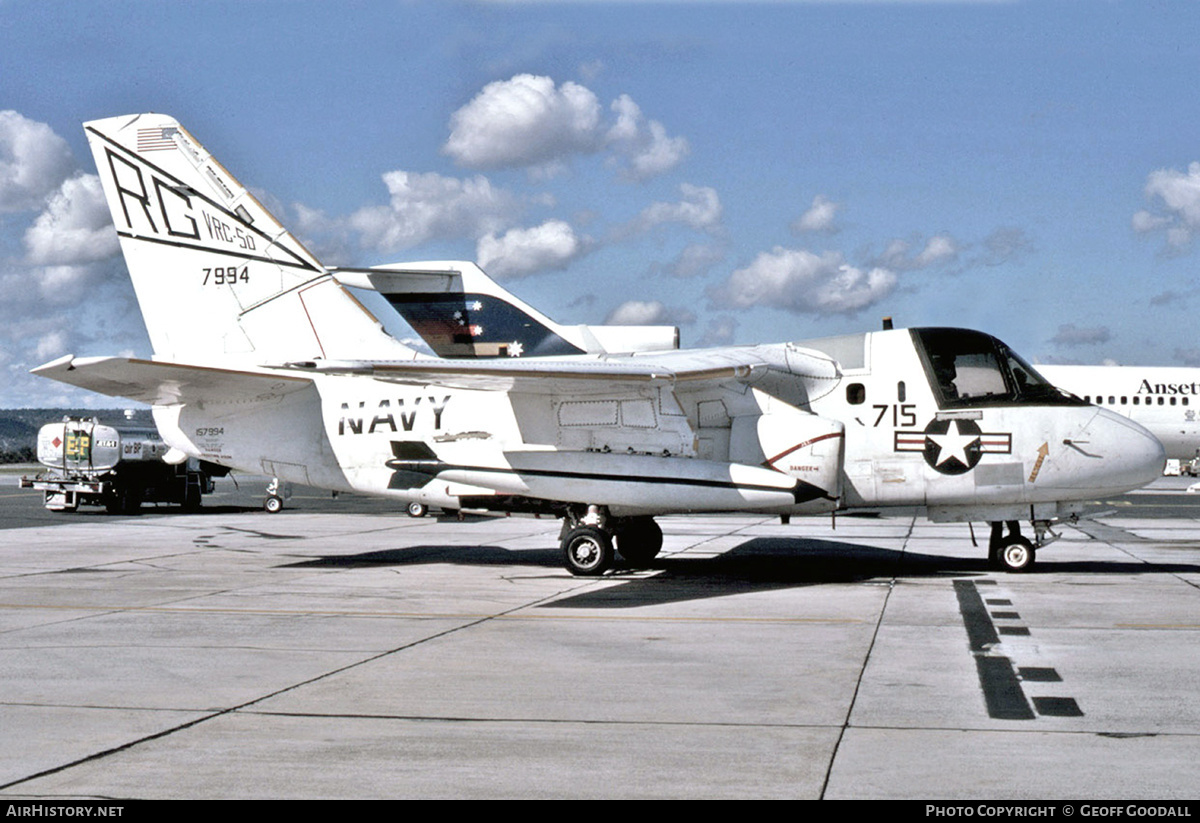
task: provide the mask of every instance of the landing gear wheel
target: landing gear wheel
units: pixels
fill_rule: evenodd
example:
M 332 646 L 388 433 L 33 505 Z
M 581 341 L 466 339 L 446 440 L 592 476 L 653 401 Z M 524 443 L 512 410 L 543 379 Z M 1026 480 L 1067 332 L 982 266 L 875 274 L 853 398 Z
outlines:
M 408 517 L 417 518 L 425 517 L 428 511 L 428 507 L 426 505 L 416 501 L 408 503 L 407 510 Z
M 1027 572 L 1035 563 L 1036 553 L 1034 546 L 1028 539 L 1021 537 L 1010 537 L 999 551 L 998 560 L 1004 570 L 1013 573 Z
M 1034 563 L 1036 555 L 1035 545 L 1022 535 L 1019 521 L 1006 521 L 1004 522 L 992 522 L 988 553 L 988 564 L 991 569 L 1016 573 L 1028 571 Z
M 651 517 L 633 519 L 621 525 L 615 533 L 616 548 L 619 553 L 630 566 L 637 568 L 649 566 L 661 550 L 663 542 L 663 534 L 660 527 Z
M 199 486 L 195 485 L 189 485 L 186 490 L 182 504 L 182 507 L 185 512 L 193 513 L 199 511 L 202 506 L 202 495 Z
M 272 514 L 276 514 L 282 511 L 284 507 L 284 503 L 283 498 L 277 495 L 270 495 L 265 498 L 263 506 L 266 512 Z
M 615 554 L 610 536 L 600 529 L 592 526 L 579 526 L 569 530 L 562 541 L 565 566 L 573 574 L 579 576 L 599 576 L 612 566 Z

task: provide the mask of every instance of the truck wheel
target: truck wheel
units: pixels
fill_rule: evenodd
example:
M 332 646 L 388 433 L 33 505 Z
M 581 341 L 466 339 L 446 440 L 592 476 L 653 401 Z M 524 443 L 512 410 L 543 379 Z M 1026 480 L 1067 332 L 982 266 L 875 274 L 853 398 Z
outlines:
M 141 506 L 141 488 L 123 486 L 114 490 L 111 497 L 107 498 L 105 502 L 105 509 L 108 514 L 136 515 L 139 511 Z

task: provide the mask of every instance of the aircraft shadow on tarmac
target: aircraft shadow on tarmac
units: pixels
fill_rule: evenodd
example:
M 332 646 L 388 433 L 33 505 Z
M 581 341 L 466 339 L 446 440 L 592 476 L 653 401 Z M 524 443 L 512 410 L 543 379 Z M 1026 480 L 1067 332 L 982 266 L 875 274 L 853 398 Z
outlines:
M 744 593 L 836 583 L 853 583 L 874 580 L 981 576 L 993 573 L 985 558 L 961 558 L 897 551 L 860 544 L 801 538 L 753 538 L 716 557 L 659 557 L 649 568 L 635 570 L 620 566 L 602 580 L 620 580 L 623 584 L 591 590 L 546 604 L 555 608 L 627 608 L 650 604 L 709 598 Z M 288 568 L 357 568 L 373 566 L 404 566 L 437 563 L 471 566 L 508 566 L 554 570 L 556 577 L 561 573 L 561 552 L 557 549 L 515 551 L 496 546 L 446 545 L 422 545 L 345 555 L 328 556 L 289 564 Z M 1127 561 L 1056 561 L 1039 557 L 1039 566 L 1029 574 L 1065 573 L 1100 574 L 1200 573 L 1200 564 Z

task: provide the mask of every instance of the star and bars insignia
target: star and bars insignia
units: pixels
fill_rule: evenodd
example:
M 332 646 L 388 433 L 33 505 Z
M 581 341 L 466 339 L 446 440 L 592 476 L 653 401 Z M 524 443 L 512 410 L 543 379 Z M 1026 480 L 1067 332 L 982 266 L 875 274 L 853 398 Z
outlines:
M 895 431 L 894 436 L 894 452 L 922 452 L 925 460 L 930 467 L 943 474 L 963 474 L 974 468 L 984 454 L 1011 454 L 1012 438 L 1011 433 L 981 431 L 975 422 L 963 419 L 935 420 L 928 424 L 923 431 Z

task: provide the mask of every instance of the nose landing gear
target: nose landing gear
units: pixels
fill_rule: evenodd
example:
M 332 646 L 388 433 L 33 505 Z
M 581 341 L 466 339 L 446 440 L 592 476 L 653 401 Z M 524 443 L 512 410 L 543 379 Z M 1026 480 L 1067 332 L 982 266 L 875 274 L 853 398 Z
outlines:
M 1059 536 L 1049 530 L 1048 521 L 1035 521 L 1033 525 L 1036 536 L 1036 542 L 1030 540 L 1022 535 L 1019 521 L 991 522 L 991 536 L 989 542 L 989 566 L 996 570 L 1018 573 L 1029 571 L 1035 563 L 1037 550 Z M 1006 527 L 1008 534 L 1004 533 Z

